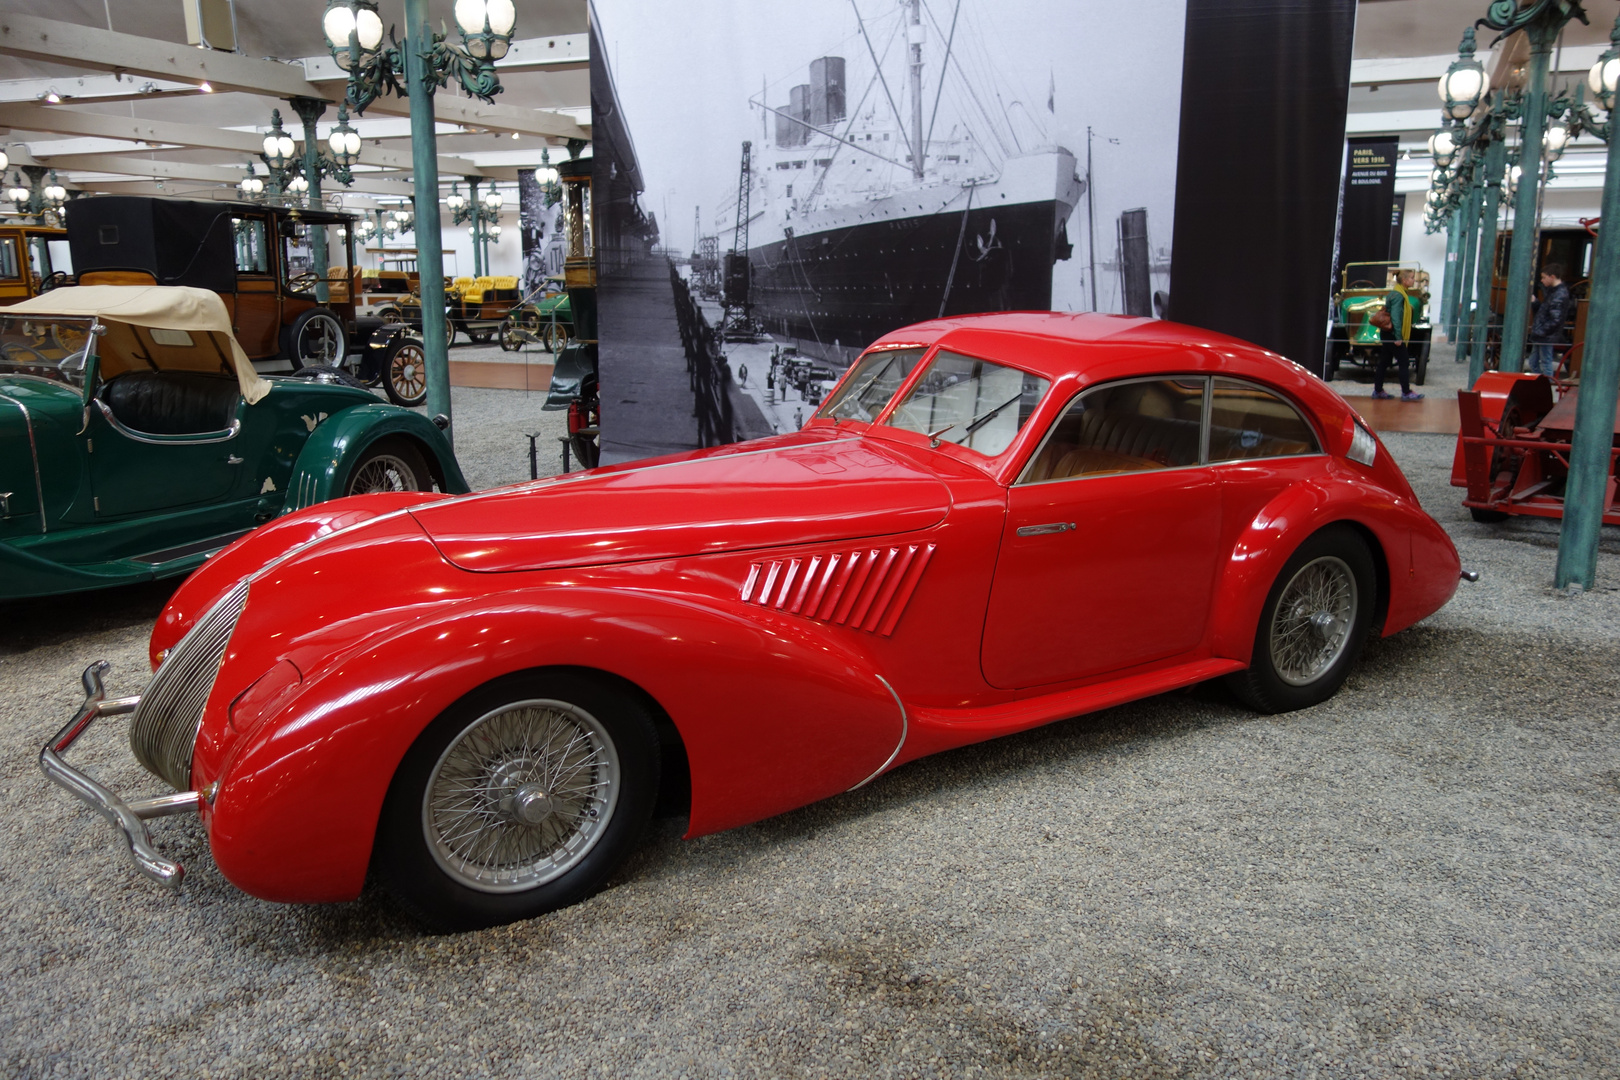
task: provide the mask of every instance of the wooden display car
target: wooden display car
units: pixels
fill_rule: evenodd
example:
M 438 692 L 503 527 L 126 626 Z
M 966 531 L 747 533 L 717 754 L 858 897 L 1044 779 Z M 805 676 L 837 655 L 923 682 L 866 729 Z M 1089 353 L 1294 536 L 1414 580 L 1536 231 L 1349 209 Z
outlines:
M 1417 263 L 1384 262 L 1348 263 L 1342 271 L 1341 284 L 1333 299 L 1333 319 L 1324 360 L 1324 380 L 1332 381 L 1343 364 L 1353 364 L 1372 371 L 1382 347 L 1379 329 L 1368 321 L 1368 315 L 1383 306 L 1385 297 L 1395 284 L 1397 271 L 1410 270 L 1417 275 L 1417 286 L 1410 294 L 1422 304 L 1413 316 L 1410 343 L 1413 382 L 1417 385 L 1425 384 L 1432 336 L 1428 307 L 1429 293 L 1429 276 Z
M 48 226 L 0 225 L 0 307 L 13 304 L 60 286 L 73 283 L 71 259 L 65 230 Z
M 103 700 L 99 664 L 86 671 L 87 701 L 41 754 L 45 773 L 115 821 L 149 876 L 177 884 L 183 871 L 154 847 L 139 816 L 155 807 L 199 813 L 220 872 L 248 894 L 288 903 L 353 900 L 371 871 L 429 925 L 468 928 L 524 918 L 588 897 L 624 862 L 656 806 L 689 817 L 689 836 L 738 826 L 861 786 L 915 758 L 1223 676 L 1250 706 L 1269 713 L 1312 705 L 1337 692 L 1368 634 L 1392 635 L 1445 605 L 1462 573 L 1451 539 L 1420 505 L 1394 460 L 1344 400 L 1300 367 L 1244 342 L 1172 323 L 1092 314 L 1021 313 L 944 319 L 893 331 L 864 352 L 801 432 L 456 497 L 402 493 L 342 501 L 285 517 L 221 552 L 178 590 L 151 635 L 152 681 L 139 697 Z M 66 763 L 69 746 L 99 715 L 129 712 L 135 756 L 176 792 L 134 805 Z
M 361 349 L 384 320 L 357 315 L 356 300 L 362 276 L 353 256 L 353 217 L 343 213 L 248 203 L 207 202 L 131 196 L 96 196 L 73 200 L 66 208 L 67 232 L 80 284 L 193 286 L 213 290 L 225 300 L 235 338 L 253 361 L 286 358 L 294 367 L 339 365 L 352 349 Z M 317 230 L 325 233 L 329 268 L 324 277 L 313 269 Z
M 0 599 L 75 592 L 189 573 L 214 552 L 276 515 L 340 496 L 380 490 L 466 490 L 443 432 L 422 415 L 379 402 L 367 391 L 300 378 L 261 378 L 230 334 L 229 317 L 217 293 L 185 287 L 83 286 L 60 288 L 0 311 Z

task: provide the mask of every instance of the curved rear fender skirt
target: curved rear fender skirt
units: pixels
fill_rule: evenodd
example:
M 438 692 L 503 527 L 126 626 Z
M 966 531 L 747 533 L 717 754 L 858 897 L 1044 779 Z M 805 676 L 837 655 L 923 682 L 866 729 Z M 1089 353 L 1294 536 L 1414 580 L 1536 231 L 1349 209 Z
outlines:
M 451 604 L 387 637 L 376 638 L 326 670 L 306 674 L 301 687 L 228 756 L 209 824 L 213 854 L 224 876 L 251 895 L 290 903 L 341 900 L 357 896 L 366 873 L 381 805 L 398 763 L 425 725 L 480 684 L 516 671 L 553 666 L 592 668 L 628 680 L 649 694 L 670 716 L 685 743 L 692 781 L 690 836 L 755 821 L 847 790 L 880 769 L 902 739 L 903 716 L 870 661 L 845 637 L 790 618 L 706 601 L 576 586 L 521 590 Z
M 149 643 L 149 659 L 155 671 L 159 654 L 176 644 L 196 620 L 242 578 L 256 572 L 277 559 L 317 539 L 390 513 L 447 497 L 437 493 L 408 492 L 375 494 L 329 501 L 279 518 L 249 533 L 209 559 L 190 576 L 171 597 L 156 622 Z M 421 535 L 413 522 L 407 524 L 410 535 Z
M 1439 609 L 1455 589 L 1459 562 L 1443 530 L 1413 502 L 1395 497 L 1375 484 L 1343 479 L 1303 482 L 1289 487 L 1267 504 L 1238 536 L 1217 584 L 1211 640 L 1212 655 L 1249 662 L 1263 602 L 1283 565 L 1303 541 L 1322 528 L 1339 520 L 1362 526 L 1376 542 L 1389 573 L 1389 601 L 1383 632 L 1386 636 Z M 1421 563 L 1413 563 L 1413 535 L 1420 530 L 1427 538 Z M 1432 543 L 1437 533 L 1444 546 Z
M 319 423 L 308 438 L 298 456 L 289 481 L 286 505 L 292 511 L 338 497 L 358 456 L 374 441 L 392 435 L 407 437 L 418 443 L 445 492 L 461 495 L 469 490 L 452 450 L 443 433 L 424 415 L 379 402 L 348 409 Z

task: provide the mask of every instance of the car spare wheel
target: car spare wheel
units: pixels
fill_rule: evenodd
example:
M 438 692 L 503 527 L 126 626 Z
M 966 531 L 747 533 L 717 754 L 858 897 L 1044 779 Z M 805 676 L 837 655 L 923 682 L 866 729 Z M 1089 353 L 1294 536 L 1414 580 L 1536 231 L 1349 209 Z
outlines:
M 341 322 L 332 311 L 322 308 L 314 308 L 300 314 L 289 327 L 286 335 L 287 355 L 295 370 L 308 365 L 335 366 L 341 364 L 347 353 L 347 336 Z
M 427 381 L 425 349 L 420 338 L 401 334 L 386 349 L 382 366 L 384 387 L 389 398 L 396 404 L 407 407 L 419 406 L 425 402 Z
M 572 672 L 525 672 L 497 679 L 463 698 L 435 719 L 414 742 L 392 780 L 379 821 L 374 863 L 385 886 L 411 914 L 430 927 L 447 931 L 469 930 L 525 919 L 581 901 L 600 889 L 638 840 L 653 811 L 659 782 L 659 758 L 653 721 L 644 705 L 606 679 Z
M 366 449 L 355 463 L 344 486 L 344 496 L 389 492 L 431 490 L 433 479 L 422 454 L 413 443 L 401 438 L 382 439 Z
M 1348 525 L 1332 525 L 1309 537 L 1285 564 L 1271 588 L 1261 613 L 1250 669 L 1228 677 L 1229 687 L 1248 705 L 1264 713 L 1285 712 L 1314 705 L 1332 696 L 1341 687 L 1365 640 L 1376 599 L 1377 577 L 1372 557 L 1362 536 Z

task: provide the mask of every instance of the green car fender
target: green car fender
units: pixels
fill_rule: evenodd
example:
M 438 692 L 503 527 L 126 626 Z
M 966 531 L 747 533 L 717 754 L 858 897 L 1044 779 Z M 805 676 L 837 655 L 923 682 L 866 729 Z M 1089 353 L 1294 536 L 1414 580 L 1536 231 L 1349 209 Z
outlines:
M 381 402 L 347 409 L 321 422 L 310 434 L 294 464 L 283 514 L 342 496 L 351 473 L 370 447 L 384 438 L 402 438 L 411 441 L 422 454 L 440 490 L 459 495 L 469 490 L 449 443 L 440 429 L 424 415 Z

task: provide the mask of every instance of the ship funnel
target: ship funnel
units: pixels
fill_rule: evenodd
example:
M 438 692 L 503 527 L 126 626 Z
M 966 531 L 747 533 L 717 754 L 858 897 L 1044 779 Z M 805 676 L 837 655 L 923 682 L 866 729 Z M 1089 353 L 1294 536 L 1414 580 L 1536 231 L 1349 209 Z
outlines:
M 809 123 L 823 128 L 845 118 L 845 60 L 841 57 L 823 57 L 810 62 L 810 110 Z

